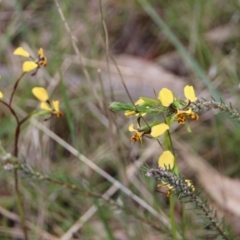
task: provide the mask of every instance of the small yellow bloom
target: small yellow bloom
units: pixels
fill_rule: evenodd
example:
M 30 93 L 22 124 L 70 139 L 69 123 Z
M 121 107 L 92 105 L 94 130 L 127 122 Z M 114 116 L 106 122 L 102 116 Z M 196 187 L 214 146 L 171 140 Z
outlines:
M 185 124 L 186 120 L 186 118 L 194 120 L 198 120 L 199 118 L 198 114 L 197 114 L 191 110 L 191 108 L 185 111 L 183 110 L 177 110 L 177 112 L 175 116 L 173 117 L 176 118 L 177 118 L 179 124 Z
M 142 139 L 145 132 L 143 132 L 145 131 L 141 132 L 134 128 L 133 124 L 131 124 L 128 129 L 130 132 L 135 132 L 135 134 L 136 135 L 132 136 L 131 140 L 135 142 L 138 141 L 140 141 L 142 144 Z
M 40 87 L 36 87 L 32 89 L 32 91 L 33 95 L 41 102 L 40 107 L 42 109 L 48 111 L 52 114 L 58 116 L 56 117 L 60 117 L 64 114 L 59 110 L 59 101 L 54 101 L 54 100 L 50 103 L 47 91 L 44 88 Z
M 4 98 L 3 97 L 3 95 L 1 91 L 0 92 L 0 99 Z
M 168 150 L 166 152 L 165 150 L 159 158 L 158 162 L 158 166 L 164 169 L 173 169 L 174 165 L 174 157 L 172 153 Z M 170 183 L 163 182 L 162 183 L 157 185 L 158 188 L 166 187 L 168 189 L 167 193 L 167 197 L 169 197 L 172 193 L 174 190 L 174 186 L 169 184 Z M 195 189 L 191 181 L 187 179 L 186 178 L 185 182 L 188 187 L 189 187 L 192 192 L 196 190 Z M 175 187 L 177 187 L 176 185 Z
M 58 116 L 56 117 L 60 117 L 64 114 L 59 110 L 59 101 L 54 101 L 55 100 L 53 100 L 50 105 L 48 102 L 41 102 L 40 107 L 42 109 L 48 111 L 52 114 Z
M 159 158 L 158 161 L 158 166 L 163 168 L 166 169 L 166 168 L 169 169 L 169 168 L 172 169 L 173 169 L 174 165 L 174 157 L 172 153 L 168 150 L 166 150 L 166 152 L 165 150 Z
M 164 182 L 162 183 L 157 185 L 158 188 L 162 188 L 164 187 L 168 189 L 167 193 L 167 197 L 169 197 L 174 191 L 174 187 L 171 185 Z M 192 192 L 196 191 L 195 190 L 195 188 L 191 181 L 192 180 L 185 179 L 185 180 L 186 185 L 191 189 L 188 189 Z
M 47 64 L 47 59 L 42 48 L 41 47 L 38 51 L 38 56 L 36 60 L 26 61 L 23 63 L 22 68 L 23 72 L 29 72 L 36 69 L 36 72 L 32 75 L 35 75 L 37 71 L 37 69 L 41 67 L 42 66 L 46 66 Z M 17 55 L 30 58 L 31 59 L 33 59 L 30 54 L 30 53 L 25 50 L 21 47 L 18 47 L 14 52 L 14 53 L 12 54 Z
M 165 133 L 165 131 L 169 129 L 169 126 L 167 124 L 163 123 L 156 125 L 151 128 L 151 136 L 154 137 L 158 137 L 163 134 Z
M 174 97 L 172 91 L 168 90 L 170 89 L 164 88 L 159 92 L 158 100 L 159 99 L 164 107 L 168 107 L 169 105 L 173 103 Z
M 195 102 L 197 99 L 196 95 L 195 97 L 195 92 L 193 86 L 186 85 L 188 86 L 185 86 L 184 90 L 184 94 L 186 98 L 192 102 Z
M 38 52 L 38 64 L 41 66 L 47 66 L 47 59 L 45 55 L 44 56 L 44 52 L 42 48 L 40 48 Z

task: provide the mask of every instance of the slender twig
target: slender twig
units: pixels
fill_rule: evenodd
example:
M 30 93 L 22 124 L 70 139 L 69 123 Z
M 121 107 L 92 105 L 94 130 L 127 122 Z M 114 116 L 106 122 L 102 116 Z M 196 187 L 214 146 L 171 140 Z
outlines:
M 29 119 L 29 118 L 33 115 L 29 114 L 20 121 L 18 122 L 15 132 L 14 148 L 14 156 L 17 157 L 18 157 L 18 145 L 19 137 L 21 130 L 21 125 Z
M 6 106 L 10 111 L 14 117 L 17 123 L 19 123 L 19 119 L 18 116 L 17 116 L 15 111 L 14 110 L 9 104 L 2 100 L 0 100 L 0 102 Z
M 102 25 L 105 37 L 105 46 L 106 56 L 107 66 L 107 70 L 109 82 L 110 87 L 111 99 L 113 101 L 115 97 L 114 94 L 112 81 L 110 73 L 110 69 L 109 48 L 109 39 L 108 32 L 105 20 L 104 19 L 102 4 L 102 2 L 103 1 L 99 0 L 99 6 L 100 10 L 101 18 Z
M 13 99 L 13 97 L 15 92 L 20 81 L 25 74 L 25 72 L 22 72 L 22 73 L 18 79 L 16 81 L 14 85 L 12 93 L 10 98 L 9 105 L 10 107 Z

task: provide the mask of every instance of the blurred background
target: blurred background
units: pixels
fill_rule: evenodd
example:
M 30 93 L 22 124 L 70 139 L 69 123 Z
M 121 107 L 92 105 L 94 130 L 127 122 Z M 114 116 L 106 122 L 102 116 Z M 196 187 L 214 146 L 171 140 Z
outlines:
M 89 0 L 81 1 L 14 1 L 1 0 L 0 5 L 0 76 L 0 88 L 6 98 L 10 96 L 14 84 L 21 72 L 21 65 L 25 59 L 13 55 L 14 48 L 21 46 L 36 57 L 39 46 L 43 48 L 48 59 L 47 68 L 41 68 L 35 76 L 28 74 L 21 80 L 13 101 L 13 106 L 22 117 L 38 108 L 38 102 L 31 93 L 31 89 L 36 86 L 41 86 L 47 89 L 51 98 L 60 100 L 61 109 L 65 114 L 61 119 L 52 118 L 48 121 L 38 117 L 38 123 L 30 122 L 23 124 L 19 148 L 19 157 L 41 172 L 62 181 L 102 194 L 113 185 L 72 154 L 71 146 L 84 156 L 124 185 L 157 211 L 162 221 L 117 188 L 110 194 L 113 199 L 131 212 L 117 208 L 96 199 L 50 183 L 23 176 L 20 181 L 31 239 L 134 239 L 169 239 L 169 202 L 165 195 L 156 191 L 156 182 L 152 179 L 146 178 L 140 167 L 154 167 L 162 151 L 158 144 L 150 139 L 144 139 L 143 146 L 130 141 L 131 135 L 128 131 L 128 126 L 134 121 L 125 118 L 122 113 L 113 113 L 107 108 L 112 101 L 131 102 L 121 82 L 123 78 L 134 102 L 141 96 L 152 97 L 163 87 L 171 88 L 176 96 L 183 97 L 183 86 L 193 85 L 199 99 L 221 98 L 225 103 L 231 103 L 234 108 L 238 108 L 239 101 L 240 31 L 240 0 L 182 0 L 162 1 L 152 0 L 146 1 L 156 11 L 158 18 L 154 19 L 154 14 L 146 10 L 144 1 Z M 181 174 L 192 180 L 213 207 L 217 209 L 220 217 L 224 216 L 235 233 L 239 235 L 240 201 L 239 184 L 240 170 L 240 151 L 239 146 L 240 136 L 239 123 L 228 118 L 224 115 L 209 111 L 200 115 L 199 121 L 189 123 L 193 133 L 188 133 L 184 126 L 175 125 L 172 132 L 173 144 L 177 154 Z M 24 239 L 19 221 L 12 173 L 0 170 L 0 239 Z M 180 227 L 185 226 L 185 239 L 214 239 L 200 223 L 194 210 L 185 211 L 186 222 L 182 222 L 182 206 L 177 202 L 175 212 Z M 9 152 L 13 152 L 15 120 L 4 106 L 0 104 L 0 137 L 2 146 Z M 57 138 L 51 135 L 52 131 L 69 145 L 65 145 Z M 134 216 L 140 214 L 142 220 Z

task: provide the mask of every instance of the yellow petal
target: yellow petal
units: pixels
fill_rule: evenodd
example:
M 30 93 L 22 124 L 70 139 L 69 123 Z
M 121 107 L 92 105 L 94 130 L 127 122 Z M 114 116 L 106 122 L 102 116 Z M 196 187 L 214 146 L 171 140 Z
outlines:
M 140 98 L 141 99 L 137 100 L 134 104 L 136 105 L 140 105 L 144 103 L 144 100 Z
M 136 131 L 135 132 L 137 131 L 135 130 L 133 124 L 131 124 L 128 129 L 130 132 Z
M 39 65 L 32 61 L 25 61 L 23 64 L 22 68 L 23 72 L 28 72 L 33 70 L 37 68 L 38 66 Z
M 41 102 L 40 107 L 41 109 L 46 110 L 52 112 L 52 108 L 45 102 Z
M 4 98 L 3 97 L 3 95 L 1 91 L 0 92 L 0 99 Z
M 196 95 L 195 97 L 195 92 L 193 86 L 186 85 L 188 86 L 185 86 L 184 90 L 184 94 L 186 98 L 192 102 L 196 101 L 197 99 Z
M 158 162 L 158 166 L 161 167 L 165 169 L 166 167 L 172 169 L 174 166 L 174 157 L 172 153 L 168 150 L 166 152 L 165 150 L 159 158 Z
M 52 106 L 55 111 L 58 112 L 59 112 L 59 101 L 55 101 L 53 100 L 52 102 Z
M 14 52 L 13 54 L 15 55 L 19 55 L 25 57 L 29 57 L 30 55 L 28 52 L 21 47 L 18 47 Z
M 185 182 L 187 185 L 191 190 L 193 193 L 195 190 L 195 189 L 194 185 L 193 185 L 191 180 L 187 179 L 185 179 Z
M 52 106 L 54 110 L 53 109 L 52 114 L 54 114 L 58 117 L 60 117 L 64 114 L 59 110 L 59 101 L 54 101 L 53 99 L 52 104 Z
M 38 51 L 38 54 L 40 58 L 44 57 L 44 53 L 42 48 L 41 47 Z
M 43 102 L 47 101 L 49 97 L 48 98 L 48 94 L 47 92 L 44 88 L 40 87 L 34 87 L 32 90 L 33 95 L 39 100 Z
M 41 47 L 38 51 L 38 64 L 41 66 L 47 66 L 47 59 L 44 54 L 44 52 L 42 48 Z
M 158 137 L 164 133 L 165 133 L 165 131 L 169 129 L 169 126 L 167 124 L 163 123 L 156 125 L 152 127 L 151 132 L 151 136 L 154 137 Z
M 129 116 L 131 116 L 137 114 L 135 111 L 132 111 L 128 110 L 124 112 L 124 115 L 128 117 Z
M 160 100 L 163 106 L 167 107 L 173 102 L 174 98 L 173 94 L 169 89 L 165 88 L 163 88 L 159 93 L 158 99 Z

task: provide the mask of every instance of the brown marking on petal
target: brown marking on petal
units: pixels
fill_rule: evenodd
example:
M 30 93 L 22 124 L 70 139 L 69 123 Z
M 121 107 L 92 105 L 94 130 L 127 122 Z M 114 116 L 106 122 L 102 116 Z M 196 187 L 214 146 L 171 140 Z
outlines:
M 139 140 L 139 138 L 137 134 L 135 134 L 135 135 L 131 137 L 131 141 L 134 141 L 135 142 Z
M 193 120 L 198 120 L 199 119 L 199 115 L 198 115 L 195 113 L 191 113 L 190 115 L 189 113 L 189 118 L 191 118 Z
M 39 57 L 37 63 L 39 66 L 47 66 L 47 58 L 45 57 Z
M 63 116 L 63 113 L 61 112 L 56 112 L 55 114 L 58 118 Z
M 185 121 L 185 116 L 178 116 L 178 123 L 181 124 L 185 124 L 186 120 Z

